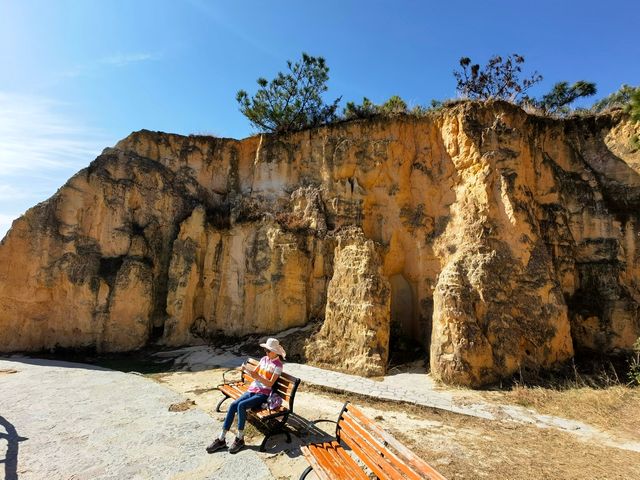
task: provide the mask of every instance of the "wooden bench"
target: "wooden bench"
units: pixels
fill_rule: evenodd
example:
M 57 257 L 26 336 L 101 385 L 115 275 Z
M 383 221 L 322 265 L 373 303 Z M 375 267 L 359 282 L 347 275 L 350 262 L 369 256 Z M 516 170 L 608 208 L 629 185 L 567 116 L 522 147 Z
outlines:
M 346 402 L 337 420 L 335 440 L 322 443 L 310 444 L 301 448 L 310 465 L 300 476 L 302 480 L 313 470 L 321 480 L 344 479 L 354 480 L 358 479 L 367 480 L 372 479 L 366 471 L 367 467 L 378 479 L 445 480 L 443 476 L 389 434 L 380 428 L 351 403 Z M 343 444 L 351 451 L 346 450 Z
M 272 410 L 268 408 L 259 408 L 246 411 L 249 419 L 253 420 L 266 429 L 265 437 L 260 446 L 260 451 L 265 451 L 266 441 L 272 436 L 281 433 L 286 435 L 287 443 L 291 443 L 291 437 L 286 428 L 287 419 L 293 410 L 295 395 L 301 379 L 299 379 L 283 372 L 279 377 L 272 389 L 282 398 L 282 405 L 276 409 Z M 216 411 L 221 412 L 220 407 L 226 400 L 230 398 L 234 400 L 238 398 L 246 392 L 253 379 L 243 367 L 240 381 L 229 383 L 224 383 L 216 387 L 224 396 L 216 406 Z M 247 364 L 256 367 L 260 361 L 253 358 L 249 358 Z

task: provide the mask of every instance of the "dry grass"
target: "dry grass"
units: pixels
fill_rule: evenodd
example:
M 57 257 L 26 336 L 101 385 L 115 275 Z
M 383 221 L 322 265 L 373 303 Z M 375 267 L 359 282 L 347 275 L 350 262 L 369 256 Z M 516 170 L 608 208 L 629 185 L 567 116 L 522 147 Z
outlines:
M 496 422 L 409 404 L 393 403 L 350 394 L 338 393 L 315 387 L 308 388 L 316 395 L 334 399 L 355 401 L 384 428 L 390 432 L 449 479 L 476 479 L 493 478 L 509 480 L 528 480 L 541 478 L 574 480 L 591 479 L 607 480 L 611 479 L 628 480 L 640 478 L 640 454 L 583 441 L 568 433 L 509 422 Z M 627 409 L 623 406 L 628 394 L 636 395 L 635 391 L 621 387 L 614 393 L 593 390 L 591 397 L 586 391 L 558 392 L 567 394 L 562 400 L 557 398 L 559 410 L 562 401 L 570 402 L 569 396 L 575 400 L 575 412 L 592 404 L 589 415 L 592 420 L 604 416 L 600 423 L 611 423 L 616 415 L 607 410 L 611 405 L 622 408 L 631 413 L 635 407 L 631 405 Z M 539 405 L 551 406 L 554 393 L 538 390 L 526 398 L 532 401 L 540 401 Z M 522 393 L 510 392 L 494 392 L 516 396 Z M 559 414 L 560 410 L 548 413 Z
M 442 422 L 442 426 L 408 432 L 394 431 L 392 425 L 387 426 L 395 436 L 404 442 L 416 453 L 424 458 L 431 459 L 430 463 L 449 479 L 471 479 L 494 478 L 509 480 L 526 480 L 543 478 L 572 480 L 593 479 L 640 479 L 640 454 L 583 442 L 568 434 L 554 430 L 513 424 L 490 422 L 470 417 L 448 416 Z
M 182 412 L 190 409 L 194 406 L 196 405 L 195 401 L 188 399 L 182 402 L 171 404 L 168 409 L 171 412 Z
M 516 386 L 511 391 L 497 392 L 485 392 L 484 397 L 489 401 L 507 404 L 515 404 L 536 410 L 536 412 L 577 420 L 594 426 L 614 434 L 638 439 L 640 432 L 640 389 L 618 385 L 601 389 L 597 389 L 585 387 L 566 390 L 556 390 L 551 388 Z

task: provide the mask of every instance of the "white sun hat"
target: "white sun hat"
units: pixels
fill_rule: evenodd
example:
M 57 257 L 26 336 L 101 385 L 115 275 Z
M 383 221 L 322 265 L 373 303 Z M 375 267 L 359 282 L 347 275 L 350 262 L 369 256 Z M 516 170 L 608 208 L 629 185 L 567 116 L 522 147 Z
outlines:
M 280 344 L 278 339 L 274 338 L 268 338 L 266 343 L 261 343 L 260 346 L 265 348 L 280 355 L 282 358 L 286 358 L 286 353 L 284 349 Z

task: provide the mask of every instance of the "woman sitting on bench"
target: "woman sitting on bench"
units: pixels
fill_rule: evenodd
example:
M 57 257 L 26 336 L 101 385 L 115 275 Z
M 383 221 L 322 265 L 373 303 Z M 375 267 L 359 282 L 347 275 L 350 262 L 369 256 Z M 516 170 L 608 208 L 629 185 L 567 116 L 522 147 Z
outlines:
M 287 354 L 276 338 L 270 338 L 260 346 L 265 348 L 266 355 L 262 357 L 257 367 L 253 371 L 249 365 L 243 364 L 244 371 L 254 379 L 245 393 L 230 404 L 220 435 L 206 449 L 208 453 L 212 453 L 227 446 L 225 437 L 233 422 L 236 412 L 238 413 L 237 435 L 229 449 L 229 453 L 237 453 L 245 446 L 244 437 L 244 428 L 246 420 L 246 411 L 266 403 L 272 387 L 282 372 L 283 368 L 282 360 Z

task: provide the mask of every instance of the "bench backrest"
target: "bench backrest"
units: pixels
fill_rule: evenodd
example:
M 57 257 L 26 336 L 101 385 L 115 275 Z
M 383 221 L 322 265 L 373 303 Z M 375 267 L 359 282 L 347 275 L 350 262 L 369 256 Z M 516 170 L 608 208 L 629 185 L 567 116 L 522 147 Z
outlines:
M 276 393 L 283 399 L 283 406 L 287 407 L 291 411 L 293 411 L 293 405 L 296 391 L 301 380 L 284 372 L 279 377 L 273 388 Z M 247 363 L 255 367 L 260 361 L 254 358 L 248 358 Z M 245 382 L 252 382 L 254 379 L 243 371 L 243 378 Z
M 336 430 L 336 438 L 350 448 L 360 460 L 366 464 L 371 471 L 381 479 L 388 479 L 399 480 L 403 479 L 420 480 L 428 479 L 435 480 L 445 480 L 443 476 L 388 433 L 379 427 L 350 402 L 346 402 L 338 419 Z

